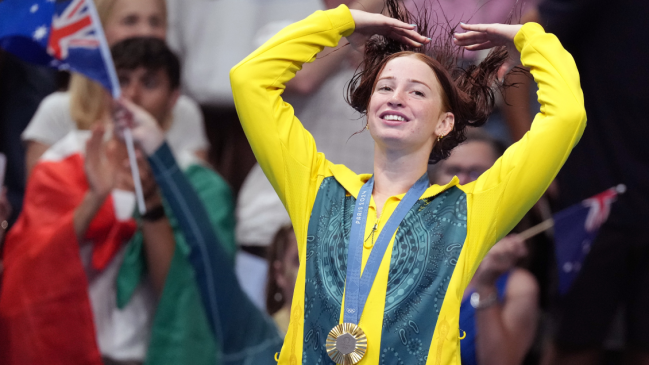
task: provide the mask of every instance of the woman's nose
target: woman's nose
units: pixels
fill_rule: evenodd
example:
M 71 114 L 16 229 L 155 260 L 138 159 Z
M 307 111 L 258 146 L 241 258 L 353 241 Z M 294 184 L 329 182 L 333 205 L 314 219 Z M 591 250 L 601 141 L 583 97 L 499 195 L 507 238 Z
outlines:
M 403 106 L 403 98 L 400 92 L 399 91 L 395 91 L 392 95 L 392 96 L 388 102 L 388 104 L 392 107 Z

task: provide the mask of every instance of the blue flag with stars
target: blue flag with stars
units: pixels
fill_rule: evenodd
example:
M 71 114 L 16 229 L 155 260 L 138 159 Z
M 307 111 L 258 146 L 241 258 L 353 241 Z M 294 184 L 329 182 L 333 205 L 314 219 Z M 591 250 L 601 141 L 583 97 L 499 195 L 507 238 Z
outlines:
M 565 294 L 570 288 L 572 283 L 579 273 L 583 263 L 596 237 L 600 227 L 608 218 L 611 204 L 615 201 L 618 193 L 622 193 L 625 189 L 624 185 L 619 185 L 567 208 L 553 215 L 554 223 L 555 251 L 559 274 L 559 294 Z
M 102 28 L 101 24 L 92 0 L 0 0 L 0 47 L 26 61 L 37 64 L 80 73 L 102 84 L 115 98 L 119 97 L 120 91 L 112 59 Z

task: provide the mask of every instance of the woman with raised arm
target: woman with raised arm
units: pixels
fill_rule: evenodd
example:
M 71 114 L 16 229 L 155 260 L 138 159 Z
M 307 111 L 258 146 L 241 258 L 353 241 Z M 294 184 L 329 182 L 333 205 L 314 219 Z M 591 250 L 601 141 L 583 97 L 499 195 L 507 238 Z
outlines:
M 492 245 L 507 234 L 550 184 L 583 132 L 586 120 L 577 69 L 571 57 L 552 34 L 546 34 L 538 24 L 514 25 L 461 25 L 467 32 L 455 35 L 455 39 L 427 39 L 427 24 L 411 25 L 412 18 L 400 10 L 395 0 L 387 0 L 390 17 L 340 7 L 315 14 L 284 29 L 230 71 L 236 108 L 257 159 L 288 210 L 295 230 L 300 259 L 288 330 L 279 359 L 280 364 L 352 363 L 371 364 L 460 364 L 459 308 L 464 291 L 478 265 Z M 335 47 L 344 36 L 354 47 L 365 48 L 364 68 L 350 83 L 348 101 L 367 116 L 367 127 L 375 142 L 373 175 L 358 175 L 344 166 L 331 164 L 316 148 L 312 138 L 281 97 L 286 82 L 325 47 Z M 445 186 L 429 185 L 426 174 L 427 164 L 447 157 L 451 149 L 464 140 L 465 127 L 483 125 L 493 105 L 493 85 L 502 66 L 520 58 L 538 82 L 541 108 L 530 131 L 475 182 L 460 186 L 456 177 Z M 463 71 L 454 68 L 452 43 L 475 50 L 499 47 L 479 65 Z

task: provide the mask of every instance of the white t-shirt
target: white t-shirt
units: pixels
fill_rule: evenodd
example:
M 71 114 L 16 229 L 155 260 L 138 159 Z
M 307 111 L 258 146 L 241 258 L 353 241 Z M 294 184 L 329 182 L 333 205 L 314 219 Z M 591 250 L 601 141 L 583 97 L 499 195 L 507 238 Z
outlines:
M 23 141 L 37 141 L 51 146 L 63 138 L 71 131 L 76 129 L 76 124 L 70 114 L 70 92 L 56 92 L 43 99 L 37 111 L 22 135 Z M 205 132 L 202 114 L 197 104 L 189 98 L 181 95 L 173 109 L 172 124 L 167 133 L 167 140 L 173 151 L 195 151 L 208 149 L 209 145 Z
M 261 27 L 272 22 L 285 19 L 302 19 L 324 6 L 322 0 L 217 0 L 167 0 L 168 14 L 168 25 L 167 40 L 169 45 L 181 59 L 183 66 L 182 74 L 183 91 L 200 103 L 219 106 L 234 106 L 229 77 L 230 69 L 255 50 L 253 39 Z

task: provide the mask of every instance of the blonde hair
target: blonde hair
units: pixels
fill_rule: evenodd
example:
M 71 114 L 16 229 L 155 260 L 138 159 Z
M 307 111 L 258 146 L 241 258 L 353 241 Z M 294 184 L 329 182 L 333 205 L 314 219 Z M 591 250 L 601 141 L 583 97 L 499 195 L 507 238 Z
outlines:
M 73 73 L 71 77 L 69 89 L 70 95 L 70 111 L 72 119 L 75 121 L 78 129 L 85 130 L 90 129 L 94 123 L 103 117 L 106 113 L 109 107 L 109 93 L 98 83 L 78 73 Z M 105 26 L 112 15 L 115 6 L 118 0 L 94 0 L 95 4 L 101 23 Z M 157 0 L 162 12 L 163 20 L 166 25 L 167 11 L 165 0 Z

